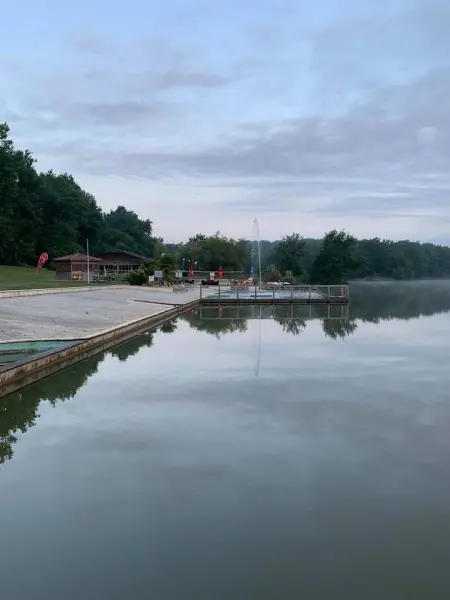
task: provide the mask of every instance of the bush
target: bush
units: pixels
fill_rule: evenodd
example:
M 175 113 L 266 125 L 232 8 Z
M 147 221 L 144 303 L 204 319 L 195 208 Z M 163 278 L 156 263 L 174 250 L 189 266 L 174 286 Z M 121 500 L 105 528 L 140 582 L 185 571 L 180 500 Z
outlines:
M 129 272 L 126 277 L 127 280 L 130 285 L 140 286 L 145 284 L 148 280 L 148 277 L 146 273 L 143 269 L 137 269 L 139 270 L 131 271 Z

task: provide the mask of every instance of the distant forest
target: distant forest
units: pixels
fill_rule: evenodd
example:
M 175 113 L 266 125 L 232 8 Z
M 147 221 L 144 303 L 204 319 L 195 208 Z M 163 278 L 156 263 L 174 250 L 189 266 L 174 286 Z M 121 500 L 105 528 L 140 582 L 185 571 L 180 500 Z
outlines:
M 450 247 L 427 243 L 422 243 L 405 240 L 398 241 L 375 239 L 355 240 L 351 261 L 347 263 L 343 276 L 349 280 L 370 279 L 407 280 L 433 278 L 450 278 Z M 273 264 L 282 274 L 288 271 L 307 279 L 323 246 L 324 239 L 303 239 L 303 249 L 289 248 L 289 240 L 294 236 L 287 236 L 283 240 L 275 241 L 261 240 L 260 245 L 262 271 L 267 270 Z M 247 272 L 256 267 L 256 242 L 246 241 L 247 249 L 247 260 L 241 260 L 242 269 Z M 190 257 L 191 243 L 185 244 L 167 244 L 166 246 L 171 253 Z M 326 283 L 326 276 L 321 282 Z M 194 259 L 199 260 L 198 254 Z
M 180 244 L 167 244 L 153 235 L 153 225 L 151 219 L 143 219 L 123 205 L 106 213 L 99 207 L 94 196 L 81 188 L 71 174 L 40 173 L 35 168 L 35 160 L 30 152 L 17 149 L 10 138 L 7 123 L 0 123 L 0 265 L 35 265 L 40 254 L 47 251 L 50 260 L 74 252 L 85 252 L 87 238 L 92 253 L 115 249 L 128 250 L 156 260 L 163 254 L 172 254 L 174 266 L 182 267 L 194 262 L 196 270 L 215 270 L 219 267 L 248 274 L 255 273 L 256 251 L 254 240 L 235 240 L 219 235 L 207 236 L 199 234 Z M 322 240 L 302 239 L 301 232 L 287 235 L 280 241 L 260 241 L 262 270 L 267 281 L 280 279 L 329 283 L 352 279 L 397 279 L 450 278 L 450 248 L 426 243 L 374 239 L 358 240 L 344 232 L 331 231 Z

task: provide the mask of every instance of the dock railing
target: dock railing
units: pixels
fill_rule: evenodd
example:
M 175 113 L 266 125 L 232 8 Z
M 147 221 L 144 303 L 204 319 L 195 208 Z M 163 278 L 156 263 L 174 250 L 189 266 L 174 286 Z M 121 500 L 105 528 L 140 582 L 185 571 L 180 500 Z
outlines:
M 322 303 L 323 302 L 346 303 L 349 299 L 349 286 L 344 284 L 334 285 L 293 285 L 273 284 L 267 283 L 260 286 L 256 285 L 240 284 L 225 285 L 221 284 L 207 291 L 214 293 L 203 294 L 201 287 L 200 292 L 200 299 L 204 299 L 212 302 L 223 301 L 234 303 L 244 302 L 275 303 L 300 302 Z

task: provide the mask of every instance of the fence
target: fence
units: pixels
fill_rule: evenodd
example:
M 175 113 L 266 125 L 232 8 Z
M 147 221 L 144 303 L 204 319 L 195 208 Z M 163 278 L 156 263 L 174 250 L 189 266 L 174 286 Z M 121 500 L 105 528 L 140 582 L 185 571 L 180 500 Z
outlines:
M 226 286 L 222 285 L 217 286 L 212 293 L 205 294 L 201 287 L 200 298 L 209 302 L 227 302 L 238 303 L 240 302 L 273 303 L 306 302 L 315 303 L 331 302 L 340 303 L 346 303 L 349 299 L 349 285 L 277 285 L 265 284 L 261 286 L 251 286 L 239 284 Z

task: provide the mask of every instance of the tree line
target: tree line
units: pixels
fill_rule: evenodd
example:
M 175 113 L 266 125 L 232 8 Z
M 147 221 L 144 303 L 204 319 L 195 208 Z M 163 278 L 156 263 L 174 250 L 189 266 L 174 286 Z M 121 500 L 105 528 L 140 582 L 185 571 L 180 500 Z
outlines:
M 87 239 L 92 253 L 115 249 L 129 250 L 150 257 L 159 243 L 152 235 L 152 221 L 139 218 L 137 214 L 121 206 L 106 213 L 99 207 L 94 196 L 81 188 L 70 174 L 56 174 L 52 171 L 41 173 L 35 169 L 35 160 L 30 152 L 16 149 L 9 135 L 9 129 L 6 123 L 0 123 L 0 264 L 15 265 L 34 265 L 42 252 L 47 252 L 50 259 L 75 252 L 85 252 Z
M 406 240 L 394 241 L 377 238 L 358 240 L 354 237 L 343 232 L 332 231 L 326 234 L 322 240 L 302 239 L 296 233 L 284 238 L 278 242 L 263 241 L 260 245 L 263 264 L 275 266 L 281 272 L 292 271 L 295 275 L 321 283 L 339 283 L 339 279 L 356 280 L 369 280 L 390 279 L 394 280 L 437 279 L 450 277 L 450 247 Z
M 338 284 L 350 280 L 402 280 L 450 278 L 450 247 L 404 240 L 400 241 L 383 240 L 379 238 L 359 240 L 345 231 L 331 230 L 321 239 L 308 239 L 295 232 L 277 241 L 262 240 L 258 245 L 256 241 L 242 239 L 236 240 L 221 236 L 219 232 L 212 236 L 196 235 L 185 243 L 165 245 L 166 250 L 172 254 L 177 265 L 195 264 L 199 270 L 216 270 L 220 265 L 226 270 L 240 271 L 248 275 L 259 276 L 259 264 L 258 251 L 260 255 L 263 281 L 280 281 L 306 283 Z
M 43 252 L 47 252 L 50 259 L 74 252 L 85 252 L 87 239 L 92 254 L 108 250 L 128 250 L 153 259 L 166 272 L 194 265 L 195 270 L 214 271 L 220 266 L 226 271 L 233 271 L 248 275 L 259 276 L 258 248 L 255 240 L 227 238 L 218 232 L 210 237 L 200 233 L 179 244 L 167 244 L 153 236 L 153 225 L 151 219 L 142 219 L 134 212 L 121 205 L 107 213 L 102 210 L 93 195 L 83 189 L 70 174 L 40 173 L 35 169 L 35 160 L 30 152 L 17 149 L 9 136 L 9 129 L 6 123 L 0 123 L 0 264 L 17 265 L 35 265 L 38 257 Z M 275 242 L 263 240 L 258 244 L 264 280 L 321 283 L 339 283 L 352 279 L 397 279 L 450 278 L 450 248 L 429 243 L 382 240 L 378 238 L 358 240 L 346 232 L 333 230 L 327 233 L 321 240 L 304 238 L 295 232 Z

